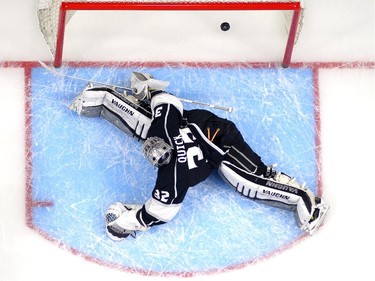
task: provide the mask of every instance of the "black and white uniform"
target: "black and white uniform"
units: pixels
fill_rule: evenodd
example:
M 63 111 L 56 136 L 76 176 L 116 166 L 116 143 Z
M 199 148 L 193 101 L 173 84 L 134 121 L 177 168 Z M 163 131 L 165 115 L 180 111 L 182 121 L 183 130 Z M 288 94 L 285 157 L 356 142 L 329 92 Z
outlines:
M 182 107 L 177 99 L 164 92 L 152 99 L 151 105 L 153 112 L 153 119 L 147 137 L 159 137 L 172 146 L 174 150 L 173 156 L 168 164 L 163 166 L 159 167 L 155 186 L 152 193 L 152 197 L 144 206 L 139 214 L 142 223 L 149 226 L 162 223 L 169 221 L 176 215 L 180 208 L 189 187 L 191 187 L 205 180 L 211 173 L 214 169 L 218 167 L 225 155 L 225 151 L 214 145 L 209 141 L 196 124 L 186 124 L 183 119 L 183 115 Z
M 205 180 L 213 170 L 218 169 L 222 178 L 244 196 L 276 206 L 295 211 L 297 224 L 301 226 L 307 223 L 310 219 L 315 206 L 315 196 L 310 190 L 302 186 L 283 173 L 269 173 L 269 169 L 245 141 L 234 123 L 205 110 L 184 110 L 180 100 L 170 94 L 161 91 L 153 93 L 151 101 L 151 114 L 118 95 L 114 94 L 112 90 L 98 89 L 87 89 L 77 98 L 79 106 L 75 106 L 74 110 L 85 116 L 101 116 L 121 129 L 126 133 L 141 140 L 151 137 L 159 137 L 173 147 L 173 155 L 169 163 L 163 166 L 159 167 L 156 182 L 150 199 L 137 211 L 133 217 L 120 218 L 119 225 L 126 225 L 129 230 L 146 230 L 150 227 L 170 221 L 178 212 L 189 188 Z M 102 105 L 102 109 L 97 108 Z
M 224 160 L 241 166 L 250 173 L 264 173 L 267 167 L 262 162 L 260 158 L 246 143 L 234 123 L 226 119 L 221 118 L 206 110 L 189 110 L 182 111 L 182 106 L 176 98 L 166 93 L 159 93 L 151 102 L 153 118 L 147 137 L 160 137 L 174 148 L 174 153 L 169 163 L 159 168 L 156 183 L 152 193 L 152 197 L 143 207 L 138 217 L 142 224 L 149 226 L 170 221 L 177 213 L 180 208 L 189 187 L 193 186 L 205 180 L 213 171 L 220 167 Z

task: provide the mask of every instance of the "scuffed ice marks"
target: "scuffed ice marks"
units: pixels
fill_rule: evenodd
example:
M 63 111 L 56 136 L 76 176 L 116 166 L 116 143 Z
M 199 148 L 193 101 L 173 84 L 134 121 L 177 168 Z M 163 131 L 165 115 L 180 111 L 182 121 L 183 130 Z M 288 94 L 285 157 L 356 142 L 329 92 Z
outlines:
M 47 208 L 34 208 L 33 216 L 36 227 L 53 238 L 82 255 L 110 266 L 147 275 L 180 275 L 222 270 L 248 264 L 271 254 L 277 249 L 293 242 L 301 233 L 296 226 L 292 213 L 260 204 L 243 197 L 221 180 L 217 173 L 213 173 L 206 181 L 190 189 L 180 212 L 171 223 L 153 228 L 148 232 L 138 234 L 136 239 L 129 238 L 119 243 L 111 241 L 105 234 L 103 214 L 108 206 L 115 201 L 140 204 L 149 198 L 157 173 L 142 156 L 140 143 L 129 137 L 101 118 L 84 118 L 69 110 L 69 103 L 87 86 L 85 82 L 53 75 L 37 67 L 33 70 L 32 89 L 32 100 L 33 200 L 53 201 L 53 205 Z M 306 182 L 313 191 L 316 187 L 314 101 L 310 69 L 279 69 L 240 67 L 208 67 L 180 66 L 151 68 L 145 67 L 122 67 L 62 68 L 62 73 L 111 84 L 129 85 L 128 78 L 133 70 L 152 73 L 157 78 L 170 81 L 169 91 L 183 98 L 234 107 L 233 113 L 214 111 L 220 116 L 234 121 L 248 142 L 262 157 L 267 164 L 279 163 L 278 168 Z M 196 108 L 190 104 L 183 104 L 187 109 Z

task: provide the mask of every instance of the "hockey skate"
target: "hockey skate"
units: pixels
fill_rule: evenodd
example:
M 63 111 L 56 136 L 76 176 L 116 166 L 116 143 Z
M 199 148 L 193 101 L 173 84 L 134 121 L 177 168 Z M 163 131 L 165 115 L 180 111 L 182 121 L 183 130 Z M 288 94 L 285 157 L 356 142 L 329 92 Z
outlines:
M 316 204 L 315 209 L 311 218 L 309 222 L 301 226 L 301 230 L 308 232 L 312 236 L 318 229 L 322 224 L 327 213 L 330 207 L 320 198 L 316 196 L 315 200 Z
M 321 198 L 317 197 L 306 187 L 305 183 L 301 184 L 298 183 L 295 178 L 290 177 L 284 173 L 278 172 L 274 169 L 277 165 L 272 165 L 267 168 L 264 176 L 274 180 L 278 183 L 284 184 L 298 189 L 305 192 L 309 197 L 312 203 L 315 202 L 313 205 L 312 215 L 310 219 L 303 224 L 300 219 L 297 222 L 301 230 L 305 231 L 312 235 L 316 232 L 323 222 L 326 215 L 329 209 L 329 205 L 324 202 Z

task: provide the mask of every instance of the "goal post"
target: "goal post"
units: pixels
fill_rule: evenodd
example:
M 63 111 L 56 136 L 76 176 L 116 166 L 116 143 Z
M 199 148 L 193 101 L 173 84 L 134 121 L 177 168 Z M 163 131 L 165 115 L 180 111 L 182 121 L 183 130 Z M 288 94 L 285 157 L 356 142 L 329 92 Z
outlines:
M 111 0 L 39 0 L 37 14 L 40 28 L 54 58 L 54 67 L 60 67 L 62 63 L 63 49 L 65 34 L 65 27 L 75 11 L 84 10 L 106 11 L 110 10 L 145 11 L 223 11 L 276 10 L 291 12 L 290 23 L 287 23 L 289 31 L 286 46 L 282 63 L 283 68 L 290 65 L 293 49 L 300 29 L 302 25 L 301 20 L 302 7 L 301 0 L 119 0 L 115 1 Z

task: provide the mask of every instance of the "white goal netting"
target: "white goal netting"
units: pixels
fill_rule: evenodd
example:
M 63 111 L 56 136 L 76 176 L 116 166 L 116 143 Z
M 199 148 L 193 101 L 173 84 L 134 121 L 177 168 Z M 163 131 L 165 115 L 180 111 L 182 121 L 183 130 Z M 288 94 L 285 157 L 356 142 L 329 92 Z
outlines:
M 301 0 L 124 0 L 120 1 L 106 0 L 39 0 L 37 9 L 37 13 L 40 29 L 49 47 L 52 54 L 56 59 L 56 50 L 60 46 L 61 50 L 64 38 L 59 38 L 59 30 L 63 30 L 77 9 L 78 10 L 161 10 L 165 9 L 170 10 L 280 10 L 284 11 L 286 29 L 288 33 L 293 17 L 293 9 L 301 8 L 302 6 Z M 302 16 L 300 16 L 297 33 L 294 40 L 296 42 L 302 26 Z M 74 7 L 68 6 L 72 4 L 77 4 Z M 58 57 L 62 54 L 57 54 Z

